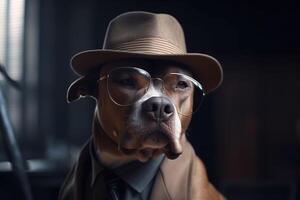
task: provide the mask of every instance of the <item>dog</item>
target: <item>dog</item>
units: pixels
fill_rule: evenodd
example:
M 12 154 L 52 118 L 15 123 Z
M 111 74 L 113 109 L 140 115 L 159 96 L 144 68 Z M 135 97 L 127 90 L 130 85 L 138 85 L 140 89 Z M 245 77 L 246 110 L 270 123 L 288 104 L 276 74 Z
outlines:
M 59 200 L 118 199 L 141 199 L 162 200 L 166 199 L 179 200 L 220 200 L 225 199 L 213 186 L 208 180 L 206 171 L 203 163 L 196 155 L 192 147 L 186 138 L 185 133 L 191 121 L 192 114 L 199 99 L 195 99 L 195 93 L 201 93 L 200 97 L 211 90 L 217 87 L 221 80 L 220 70 L 213 76 L 216 80 L 213 84 L 210 77 L 205 82 L 205 72 L 208 77 L 214 73 L 204 68 L 200 74 L 204 85 L 200 84 L 193 76 L 197 77 L 194 70 L 182 60 L 178 60 L 178 56 L 169 57 L 153 56 L 153 53 L 147 54 L 143 48 L 143 53 L 133 51 L 132 48 L 138 48 L 138 43 L 132 44 L 128 43 L 123 47 L 116 48 L 112 51 L 106 50 L 105 57 L 97 55 L 98 67 L 90 68 L 88 72 L 84 72 L 86 66 L 92 66 L 91 61 L 99 51 L 91 51 L 75 55 L 72 60 L 73 69 L 83 76 L 72 83 L 68 90 L 67 98 L 69 103 L 82 97 L 92 97 L 97 101 L 93 119 L 92 136 L 80 153 L 78 161 L 70 172 L 61 189 L 59 196 Z M 111 22 L 107 34 L 104 49 L 112 49 L 109 45 L 117 40 L 112 39 L 115 33 L 114 28 L 120 30 L 120 24 L 130 25 L 132 23 L 138 26 L 149 24 L 149 18 L 163 17 L 157 21 L 167 21 L 167 25 L 174 25 L 174 18 L 168 15 L 161 15 L 144 12 L 131 12 L 119 16 Z M 123 179 L 119 182 L 119 192 L 111 188 L 107 180 L 107 174 Z M 206 58 L 206 62 L 211 64 L 217 71 L 221 69 L 216 61 L 201 54 L 201 59 Z M 147 46 L 145 39 L 141 48 Z M 160 50 L 153 47 L 155 53 Z M 84 68 L 78 63 L 85 63 Z M 174 39 L 178 41 L 178 33 Z M 127 44 L 128 50 L 123 52 Z M 116 27 L 116 20 L 120 23 Z M 167 46 L 164 42 L 160 46 Z M 132 33 L 127 35 L 132 38 Z M 143 33 L 147 32 L 143 27 Z M 126 33 L 120 37 L 126 37 Z M 167 47 L 164 52 L 171 48 Z

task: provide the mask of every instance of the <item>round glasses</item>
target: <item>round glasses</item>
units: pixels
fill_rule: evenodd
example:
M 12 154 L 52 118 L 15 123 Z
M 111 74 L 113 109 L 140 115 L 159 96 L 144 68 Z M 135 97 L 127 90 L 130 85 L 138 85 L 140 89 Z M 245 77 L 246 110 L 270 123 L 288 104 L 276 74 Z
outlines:
M 129 106 L 135 103 L 144 96 L 147 92 L 151 84 L 154 84 L 154 82 L 162 82 L 162 92 L 170 98 L 172 102 L 176 107 L 178 113 L 184 115 L 190 115 L 197 111 L 202 101 L 205 94 L 200 83 L 191 77 L 184 74 L 178 73 L 170 73 L 166 74 L 163 78 L 151 78 L 150 74 L 146 71 L 140 68 L 132 67 L 119 67 L 121 68 L 116 68 L 111 71 L 105 76 L 100 77 L 98 81 L 107 80 L 107 89 L 110 99 L 116 104 L 120 106 Z M 193 107 L 189 106 L 193 104 Z

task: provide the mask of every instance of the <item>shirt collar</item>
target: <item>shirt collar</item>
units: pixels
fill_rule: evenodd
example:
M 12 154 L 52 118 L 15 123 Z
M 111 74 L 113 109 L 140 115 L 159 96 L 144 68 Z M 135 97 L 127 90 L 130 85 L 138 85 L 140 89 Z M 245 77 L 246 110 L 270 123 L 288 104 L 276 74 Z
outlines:
M 130 186 L 138 192 L 141 193 L 151 181 L 155 176 L 164 157 L 163 155 L 160 156 L 155 158 L 145 163 L 139 162 L 140 161 L 135 161 L 119 167 L 115 169 L 113 169 L 113 172 L 117 175 Z M 90 145 L 90 152 L 92 168 L 92 173 L 91 186 L 93 186 L 97 177 L 105 168 L 97 157 L 94 149 L 93 142 L 91 142 Z

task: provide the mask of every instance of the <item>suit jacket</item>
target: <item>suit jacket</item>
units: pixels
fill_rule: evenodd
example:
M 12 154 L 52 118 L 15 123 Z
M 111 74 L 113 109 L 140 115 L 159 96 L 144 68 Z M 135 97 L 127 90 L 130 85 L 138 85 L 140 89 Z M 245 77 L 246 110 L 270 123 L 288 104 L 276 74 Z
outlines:
M 175 160 L 171 160 L 167 158 L 164 159 L 156 175 L 150 196 L 150 200 L 223 200 L 223 198 L 208 181 L 204 165 L 196 155 L 192 147 L 188 141 L 185 138 L 183 146 L 184 150 L 182 155 Z M 93 141 L 89 141 L 84 147 L 80 154 L 79 159 L 67 177 L 60 191 L 59 200 L 93 200 L 106 199 L 107 195 L 104 183 L 97 186 L 97 190 L 93 190 L 90 184 L 92 175 L 91 159 L 89 153 L 89 143 Z

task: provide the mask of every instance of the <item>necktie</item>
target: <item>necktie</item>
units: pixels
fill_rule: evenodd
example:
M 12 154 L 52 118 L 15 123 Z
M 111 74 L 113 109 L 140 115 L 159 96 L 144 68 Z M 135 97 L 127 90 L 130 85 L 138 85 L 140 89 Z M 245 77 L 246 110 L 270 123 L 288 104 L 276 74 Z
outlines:
M 104 173 L 104 178 L 108 191 L 109 200 L 123 200 L 123 196 L 124 190 L 125 189 L 122 181 L 119 177 L 109 170 L 106 170 Z

